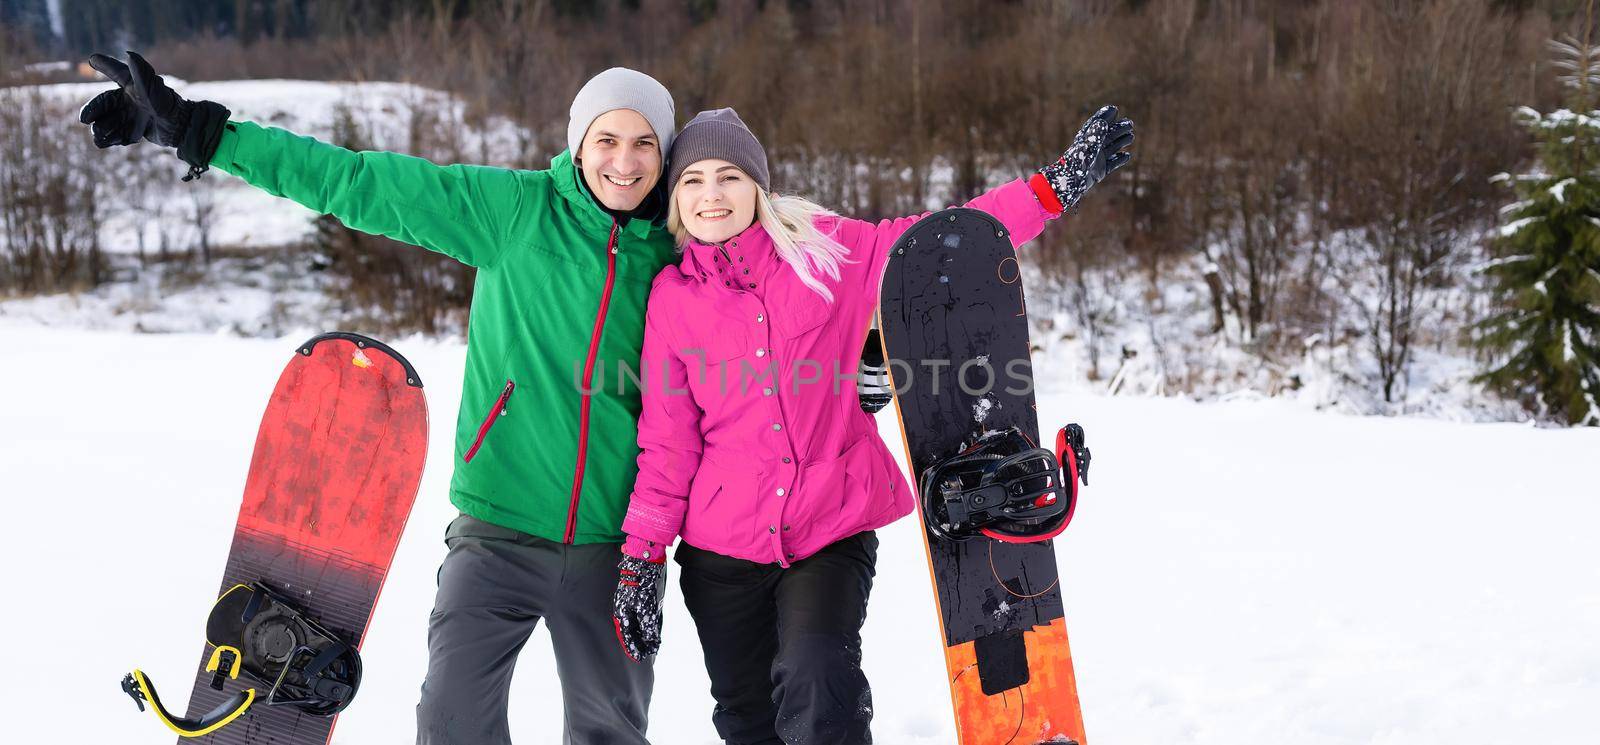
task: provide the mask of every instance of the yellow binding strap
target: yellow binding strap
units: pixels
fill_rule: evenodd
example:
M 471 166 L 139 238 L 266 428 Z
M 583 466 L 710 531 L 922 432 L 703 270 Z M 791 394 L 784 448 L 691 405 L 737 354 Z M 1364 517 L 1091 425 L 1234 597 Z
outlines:
M 233 721 L 247 710 L 254 700 L 256 693 L 255 689 L 247 689 L 235 694 L 212 711 L 196 719 L 175 717 L 162 705 L 152 682 L 140 670 L 136 669 L 131 674 L 143 698 L 149 702 L 157 717 L 169 728 L 182 737 L 188 738 L 199 737 L 212 733 Z M 218 647 L 218 654 L 213 654 L 209 669 L 214 670 L 219 662 L 220 652 L 223 648 Z M 232 673 L 236 676 L 238 671 L 238 655 L 236 655 Z
M 217 671 L 221 663 L 221 657 L 224 652 L 231 652 L 233 656 L 232 663 L 227 674 L 230 679 L 237 679 L 241 669 L 242 659 L 242 652 L 233 646 L 222 645 L 215 648 L 205 669 L 208 673 Z

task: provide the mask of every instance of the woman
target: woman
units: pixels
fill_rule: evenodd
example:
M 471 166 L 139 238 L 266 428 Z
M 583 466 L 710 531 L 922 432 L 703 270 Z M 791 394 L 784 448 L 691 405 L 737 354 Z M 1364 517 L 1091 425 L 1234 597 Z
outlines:
M 623 527 L 627 537 L 613 612 L 620 642 L 630 657 L 639 660 L 659 648 L 665 550 L 680 534 L 681 589 L 701 639 L 716 705 L 712 719 L 726 743 L 870 743 L 871 692 L 861 668 L 860 631 L 874 574 L 877 540 L 873 531 L 912 511 L 913 495 L 871 420 L 859 407 L 854 381 L 863 340 L 891 247 L 918 217 L 872 223 L 844 218 L 800 198 L 771 194 L 765 153 L 731 108 L 700 113 L 678 133 L 671 159 L 668 225 L 684 255 L 656 277 L 648 303 L 643 353 L 644 401 L 639 428 L 640 470 Z M 1086 122 L 1068 152 L 1028 180 L 1012 181 L 967 203 L 999 218 L 1017 245 L 1037 237 L 1046 221 L 1073 206 L 1089 187 L 1128 160 L 1133 125 L 1107 106 Z

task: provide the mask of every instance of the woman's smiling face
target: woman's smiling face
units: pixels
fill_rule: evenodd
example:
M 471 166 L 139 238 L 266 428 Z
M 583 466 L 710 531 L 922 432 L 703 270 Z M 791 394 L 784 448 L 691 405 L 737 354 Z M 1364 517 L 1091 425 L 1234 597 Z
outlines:
M 709 244 L 721 243 L 739 234 L 752 225 L 755 219 L 758 185 L 745 172 L 730 162 L 718 159 L 705 159 L 689 165 L 673 186 L 673 200 L 684 227 L 698 241 Z

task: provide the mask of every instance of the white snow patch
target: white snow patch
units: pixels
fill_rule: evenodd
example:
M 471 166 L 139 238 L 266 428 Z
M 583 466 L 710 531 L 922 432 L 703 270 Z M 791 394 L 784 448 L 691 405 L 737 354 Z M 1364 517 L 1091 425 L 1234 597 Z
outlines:
M 28 64 L 23 67 L 24 71 L 31 73 L 48 73 L 68 71 L 74 69 L 74 63 L 67 61 L 51 61 L 49 62 L 41 62 Z
M 1532 260 L 1536 258 L 1534 255 L 1518 255 L 1514 256 L 1502 257 L 1475 264 L 1472 268 L 1473 272 L 1481 272 L 1488 269 L 1504 265 Z
M 1591 128 L 1600 128 L 1600 116 L 1594 116 L 1599 112 L 1579 113 L 1563 108 L 1541 116 L 1538 112 L 1525 106 L 1518 109 L 1518 113 L 1528 116 L 1530 112 L 1538 127 L 1547 130 L 1553 130 L 1575 126 Z
M 1523 200 L 1515 202 L 1503 206 L 1499 210 L 1500 215 L 1507 215 L 1513 212 L 1519 211 L 1533 205 L 1532 200 Z
M 1519 219 L 1506 224 L 1500 227 L 1498 231 L 1499 236 L 1503 238 L 1508 238 L 1514 235 L 1530 224 L 1543 219 L 1541 216 L 1533 216 Z
M 1558 182 L 1549 188 L 1549 193 L 1560 203 L 1565 203 L 1564 193 L 1567 188 L 1576 183 L 1576 178 L 1569 177 Z
M 61 293 L 0 301 L 0 319 L 52 327 L 151 333 L 219 333 L 239 336 L 274 337 L 305 334 L 322 324 L 343 325 L 336 298 L 329 298 L 327 274 L 309 271 L 289 257 L 270 254 L 258 257 L 217 259 L 206 269 L 186 269 L 177 263 L 155 264 L 137 272 L 134 279 L 108 283 L 84 293 Z M 113 257 L 113 263 L 128 262 L 127 257 Z
M 1040 422 L 1082 421 L 1098 460 L 1070 531 L 1054 542 L 1083 710 L 1092 742 L 1140 745 L 1233 745 L 1506 742 L 1589 745 L 1600 719 L 1600 547 L 1591 534 L 1600 517 L 1591 477 L 1600 431 L 1317 413 L 1288 400 L 1207 404 L 1133 396 L 1112 398 L 1062 386 L 1063 371 L 1038 397 Z M 37 608 L 81 608 L 86 584 L 95 587 L 94 607 L 120 609 L 117 624 L 96 613 L 8 612 L 0 627 L 14 639 L 93 639 L 102 651 L 62 666 L 60 644 L 13 644 L 7 663 L 30 676 L 0 676 L 0 695 L 17 702 L 39 691 L 87 690 L 97 714 L 73 719 L 73 741 L 171 745 L 172 735 L 110 685 L 136 664 L 158 678 L 182 682 L 194 670 L 266 396 L 302 334 L 260 340 L 197 334 L 151 335 L 45 327 L 33 321 L 0 316 L 1 471 L 10 533 L 0 548 L 10 593 Z M 361 696 L 339 720 L 336 744 L 414 742 L 414 707 L 426 665 L 426 631 L 445 526 L 456 514 L 447 497 L 465 348 L 461 343 L 386 339 L 418 366 L 432 411 L 429 458 L 421 490 L 363 650 L 368 672 Z M 919 526 L 908 517 L 882 529 L 876 580 L 865 626 L 863 670 L 873 685 L 876 739 L 901 745 L 944 745 L 955 740 L 938 625 Z M 698 745 L 717 741 L 698 637 L 675 585 L 669 589 L 649 734 L 656 745 Z M 541 629 L 523 650 L 511 695 L 511 732 L 518 743 L 556 742 L 561 738 L 562 707 L 548 635 Z M 43 742 L 58 737 L 59 724 L 49 717 L 12 717 L 9 742 Z M 897 461 L 902 459 L 899 425 L 891 414 L 874 419 Z M 1359 453 L 1351 478 L 1329 478 L 1329 456 Z M 184 709 L 187 685 L 173 685 L 167 705 Z M 72 550 L 60 547 L 62 525 L 70 525 Z
M 977 400 L 973 405 L 973 417 L 975 422 L 981 424 L 986 420 L 995 405 L 994 401 L 988 397 Z

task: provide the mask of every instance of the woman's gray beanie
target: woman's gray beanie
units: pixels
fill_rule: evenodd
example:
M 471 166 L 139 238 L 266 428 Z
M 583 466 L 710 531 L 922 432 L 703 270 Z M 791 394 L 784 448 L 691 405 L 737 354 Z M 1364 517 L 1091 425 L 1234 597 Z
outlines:
M 567 134 L 569 150 L 576 157 L 584 136 L 595 120 L 607 112 L 620 109 L 633 110 L 645 118 L 657 135 L 662 154 L 669 152 L 674 139 L 675 107 L 671 94 L 662 84 L 649 75 L 628 68 L 614 67 L 600 73 L 589 80 L 580 90 L 572 101 Z
M 702 111 L 683 127 L 677 137 L 675 146 L 670 155 L 671 166 L 670 177 L 666 183 L 668 189 L 674 188 L 685 169 L 698 161 L 714 158 L 728 161 L 742 169 L 765 191 L 770 191 L 768 163 L 763 147 L 732 108 Z

